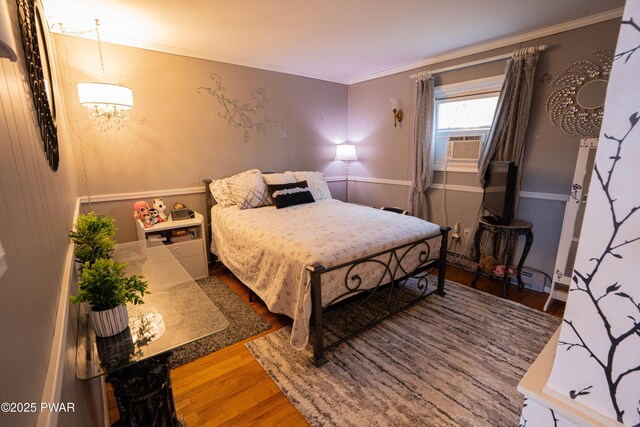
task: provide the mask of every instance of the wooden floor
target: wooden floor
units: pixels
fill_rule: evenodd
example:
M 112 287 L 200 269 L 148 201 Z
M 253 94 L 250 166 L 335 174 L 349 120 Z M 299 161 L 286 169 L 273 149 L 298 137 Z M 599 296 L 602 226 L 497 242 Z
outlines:
M 241 283 L 223 266 L 218 266 L 211 269 L 210 273 L 224 282 L 258 313 L 271 323 L 272 328 L 259 335 L 237 343 L 175 369 L 171 373 L 175 403 L 179 417 L 183 418 L 188 426 L 205 426 L 284 425 L 289 426 L 308 425 L 304 419 L 278 388 L 245 347 L 244 343 L 276 330 L 290 323 L 290 318 L 270 313 L 262 302 L 249 302 L 247 288 Z M 548 295 L 528 290 L 518 291 L 513 287 L 508 298 L 541 311 Z M 459 268 L 447 267 L 446 278 L 469 286 L 473 275 Z M 478 283 L 478 289 L 496 295 L 500 295 L 501 283 L 483 276 Z M 111 423 L 118 419 L 117 407 L 110 386 L 107 386 L 109 411 Z M 554 302 L 550 306 L 549 313 L 561 317 L 564 311 L 564 303 Z

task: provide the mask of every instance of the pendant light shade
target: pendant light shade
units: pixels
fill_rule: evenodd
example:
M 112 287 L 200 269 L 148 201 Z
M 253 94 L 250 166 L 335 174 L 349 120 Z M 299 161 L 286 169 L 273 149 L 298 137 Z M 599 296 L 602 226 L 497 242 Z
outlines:
M 133 96 L 131 88 L 119 85 L 94 82 L 78 84 L 78 94 L 80 104 L 88 108 L 91 112 L 91 116 L 96 122 L 102 133 L 109 131 L 114 126 L 118 129 L 122 127 L 122 123 L 128 118 L 127 110 L 133 108 Z
M 119 109 L 125 110 L 133 108 L 133 97 L 132 90 L 127 87 L 119 85 L 104 83 L 90 82 L 92 83 L 79 83 L 78 86 L 79 101 L 81 105 L 91 108 L 95 107 L 99 107 L 106 110 Z

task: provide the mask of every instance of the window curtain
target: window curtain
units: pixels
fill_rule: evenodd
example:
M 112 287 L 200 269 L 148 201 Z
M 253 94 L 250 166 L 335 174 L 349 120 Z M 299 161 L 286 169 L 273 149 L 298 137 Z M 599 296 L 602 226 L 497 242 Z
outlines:
M 431 165 L 431 148 L 433 132 L 434 114 L 434 78 L 429 72 L 427 75 L 419 78 L 416 83 L 416 103 L 413 142 L 414 153 L 413 157 L 412 187 L 411 185 L 409 204 L 413 215 L 423 219 L 428 220 L 428 206 L 427 191 L 432 181 L 433 175 L 433 171 Z
M 506 64 L 505 77 L 500 94 L 491 128 L 486 143 L 483 147 L 478 163 L 478 178 L 482 188 L 486 187 L 486 172 L 491 160 L 513 161 L 518 168 L 517 173 L 514 210 L 516 216 L 518 211 L 521 180 L 521 170 L 520 166 L 523 158 L 526 132 L 528 123 L 534 83 L 535 72 L 539 55 L 537 46 L 523 49 L 516 50 Z M 490 233 L 484 233 L 483 238 L 480 243 L 481 253 L 486 254 L 496 253 L 499 260 L 503 257 L 506 246 L 506 239 L 493 239 Z M 483 213 L 483 206 L 478 206 L 472 230 L 475 236 L 480 218 Z M 471 257 L 478 257 L 473 247 Z
M 518 212 L 519 197 L 521 178 L 521 171 L 520 167 L 524 153 L 525 139 L 528 123 L 534 83 L 535 72 L 539 55 L 538 48 L 532 47 L 515 51 L 512 57 L 507 62 L 504 82 L 500 94 L 495 114 L 487 142 L 483 147 L 478 164 L 478 175 L 479 181 L 483 188 L 486 186 L 486 172 L 491 160 L 513 161 L 518 168 L 517 173 L 516 194 L 514 212 Z

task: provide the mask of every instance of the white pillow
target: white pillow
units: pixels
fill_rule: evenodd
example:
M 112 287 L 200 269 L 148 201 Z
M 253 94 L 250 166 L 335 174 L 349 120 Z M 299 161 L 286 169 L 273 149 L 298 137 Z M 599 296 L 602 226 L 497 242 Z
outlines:
M 331 199 L 332 197 L 329 189 L 322 172 L 302 171 L 295 171 L 293 172 L 284 172 L 287 173 L 291 173 L 294 175 L 296 182 L 306 181 L 310 189 L 314 199 L 315 200 Z
M 231 197 L 234 203 L 240 206 L 240 209 L 246 209 L 259 207 L 269 205 L 268 189 L 259 170 L 255 170 L 255 172 L 238 174 L 227 179 L 227 183 L 231 193 Z
M 282 184 L 295 183 L 296 179 L 294 175 L 290 172 L 286 172 L 282 173 L 277 173 L 261 174 L 264 180 L 266 185 Z
M 220 206 L 225 207 L 231 206 L 234 204 L 233 200 L 231 196 L 231 192 L 225 179 L 221 179 L 217 180 L 214 180 L 211 182 L 209 187 L 212 194 L 216 201 Z

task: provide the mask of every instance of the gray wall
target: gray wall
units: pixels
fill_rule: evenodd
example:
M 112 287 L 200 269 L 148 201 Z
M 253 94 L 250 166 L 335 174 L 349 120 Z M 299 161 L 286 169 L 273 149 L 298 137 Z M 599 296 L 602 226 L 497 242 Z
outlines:
M 7 255 L 8 270 L 0 279 L 0 402 L 41 402 L 50 360 L 55 333 L 55 324 L 60 298 L 67 299 L 69 295 L 61 295 L 68 243 L 67 233 L 72 225 L 77 197 L 73 157 L 65 125 L 63 102 L 58 103 L 58 119 L 60 147 L 60 166 L 58 172 L 52 172 L 45 158 L 32 100 L 22 48 L 18 44 L 18 61 L 13 63 L 6 59 L 0 59 L 0 219 L 0 239 Z M 75 381 L 75 334 L 66 341 L 63 377 L 65 402 L 75 402 L 77 410 L 72 421 L 63 425 L 91 425 L 96 418 L 87 413 L 89 406 L 84 395 L 66 386 L 89 387 Z M 2 412 L 0 416 L 0 426 L 34 426 L 39 413 L 9 414 Z M 16 2 L 8 2 L 16 37 L 19 43 Z M 76 318 L 73 311 L 69 317 L 69 325 L 75 325 Z M 54 91 L 59 94 L 59 86 L 54 81 Z M 55 68 L 55 54 L 52 59 Z
M 550 47 L 540 56 L 529 124 L 523 168 L 522 191 L 561 194 L 568 194 L 577 158 L 579 138 L 568 136 L 550 123 L 545 108 L 546 100 L 554 89 L 539 80 L 544 73 L 556 75 L 573 62 L 585 59 L 591 51 L 602 49 L 614 49 L 620 21 L 616 19 L 515 45 L 478 54 L 349 86 L 348 129 L 349 140 L 357 145 L 359 161 L 350 164 L 350 172 L 355 176 L 411 181 L 411 140 L 415 98 L 413 81 L 408 76 L 424 69 L 437 69 L 510 52 L 520 47 L 545 43 Z M 534 226 L 534 244 L 526 264 L 552 274 L 564 210 L 564 202 L 531 198 L 521 198 L 519 217 L 532 222 Z M 482 198 L 481 192 L 463 192 L 450 190 L 446 192 L 447 218 L 442 217 L 443 190 L 431 189 L 431 221 L 452 226 L 459 220 L 469 226 Z M 409 191 L 409 186 L 359 182 L 350 184 L 350 201 L 372 205 L 392 205 L 406 207 Z M 436 86 L 504 74 L 505 60 L 447 72 L 436 75 Z M 394 129 L 389 99 L 393 97 L 403 98 L 405 118 L 401 126 Z M 478 186 L 475 175 L 449 172 L 446 179 L 448 184 Z M 443 182 L 442 172 L 435 175 L 435 182 Z
M 340 164 L 334 162 L 335 144 L 346 141 L 347 127 L 347 86 L 303 77 L 105 43 L 103 49 L 106 82 L 119 82 L 133 89 L 135 105 L 124 128 L 116 132 L 101 135 L 82 106 L 69 111 L 69 120 L 75 142 L 74 149 L 79 191 L 87 196 L 87 181 L 92 195 L 118 194 L 145 191 L 157 191 L 201 186 L 202 178 L 221 178 L 252 168 L 270 171 L 293 169 L 321 170 L 330 176 L 340 173 Z M 210 73 L 217 73 L 221 78 L 225 97 L 252 104 L 252 91 L 264 87 L 269 103 L 255 116 L 258 120 L 266 114 L 270 119 L 280 122 L 280 129 L 271 128 L 262 136 L 250 130 L 248 142 L 243 142 L 243 133 L 218 116 L 222 109 L 215 98 L 206 93 L 197 93 L 197 87 L 211 87 Z M 61 54 L 68 50 L 68 72 L 62 75 L 64 93 L 69 102 L 77 100 L 77 82 L 100 80 L 95 41 L 56 35 L 54 41 Z M 92 204 L 94 209 L 115 216 L 119 228 L 118 241 L 135 240 L 132 206 L 134 199 Z M 199 211 L 203 209 L 203 195 L 165 197 L 168 207 L 178 200 Z M 81 152 L 86 162 L 87 177 L 85 181 Z M 287 133 L 286 139 L 280 139 L 278 129 Z M 340 195 L 340 186 L 332 185 Z

